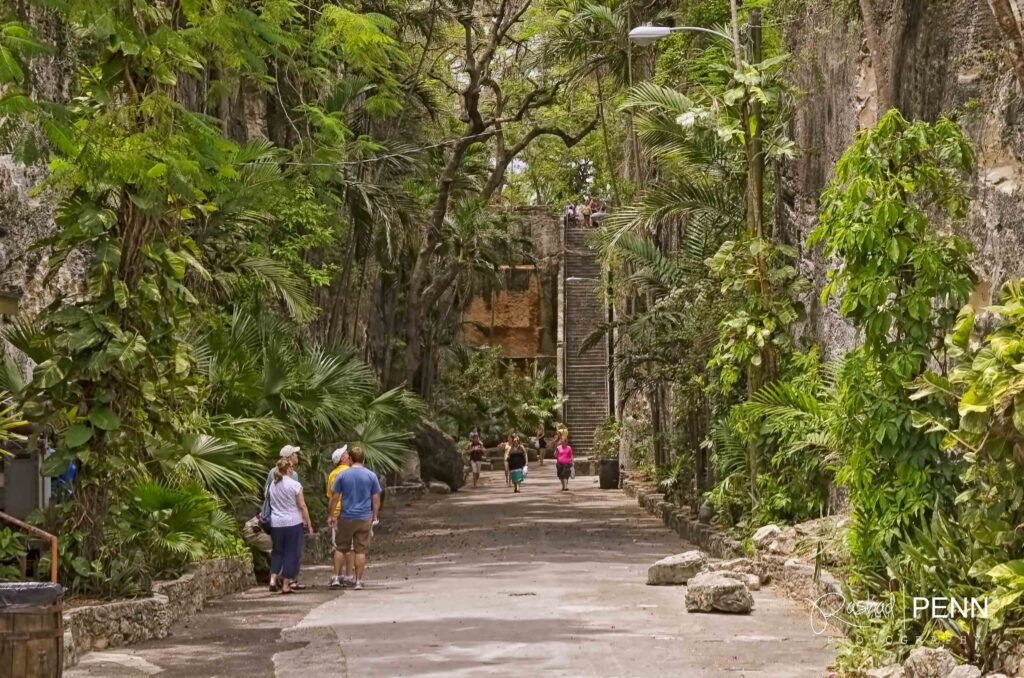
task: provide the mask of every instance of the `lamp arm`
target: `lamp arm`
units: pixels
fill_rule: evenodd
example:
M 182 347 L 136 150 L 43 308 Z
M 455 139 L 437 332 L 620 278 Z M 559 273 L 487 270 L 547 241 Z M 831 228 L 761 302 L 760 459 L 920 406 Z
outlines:
M 685 27 L 670 27 L 670 31 L 694 31 L 708 33 L 722 38 L 726 40 L 731 44 L 734 44 L 733 38 L 726 34 L 710 29 L 698 27 L 683 26 Z

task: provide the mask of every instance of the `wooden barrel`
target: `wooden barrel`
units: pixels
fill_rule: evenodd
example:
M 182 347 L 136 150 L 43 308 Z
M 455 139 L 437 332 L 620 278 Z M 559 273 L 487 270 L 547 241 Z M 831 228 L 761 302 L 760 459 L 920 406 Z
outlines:
M 63 591 L 60 586 L 52 584 L 21 583 L 9 585 L 0 585 L 0 678 L 61 678 L 63 670 Z

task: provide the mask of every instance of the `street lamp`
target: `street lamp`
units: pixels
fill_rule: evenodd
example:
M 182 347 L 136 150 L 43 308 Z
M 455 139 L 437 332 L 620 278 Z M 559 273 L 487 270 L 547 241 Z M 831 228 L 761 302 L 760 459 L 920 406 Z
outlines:
M 685 26 L 681 27 L 676 27 L 654 26 L 646 25 L 633 28 L 628 34 L 629 40 L 639 45 L 648 45 L 668 36 L 673 32 L 678 31 L 692 31 L 708 33 L 727 40 L 731 44 L 735 45 L 732 38 L 726 34 L 706 28 Z

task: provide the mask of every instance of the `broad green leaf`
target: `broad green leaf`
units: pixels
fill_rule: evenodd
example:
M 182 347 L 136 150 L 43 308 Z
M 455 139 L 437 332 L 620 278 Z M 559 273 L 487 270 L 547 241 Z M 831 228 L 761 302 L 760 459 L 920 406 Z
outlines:
M 70 448 L 75 448 L 80 447 L 89 441 L 93 437 L 93 432 L 91 428 L 82 424 L 75 424 L 65 431 L 64 436 L 65 444 Z
M 88 420 L 97 428 L 106 431 L 117 430 L 120 426 L 121 422 L 117 415 L 107 406 L 100 406 L 89 411 Z

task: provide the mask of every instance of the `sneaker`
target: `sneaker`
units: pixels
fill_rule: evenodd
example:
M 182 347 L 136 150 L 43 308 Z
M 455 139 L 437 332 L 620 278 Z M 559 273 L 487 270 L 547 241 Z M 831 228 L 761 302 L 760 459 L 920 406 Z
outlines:
M 363 585 L 361 581 L 356 581 L 354 585 L 354 589 L 357 590 L 361 590 L 363 589 Z
M 340 588 L 342 584 L 339 576 L 332 576 L 330 579 L 329 587 L 333 589 Z
M 343 576 L 341 579 L 342 584 L 346 586 L 353 586 L 357 583 L 354 576 Z

